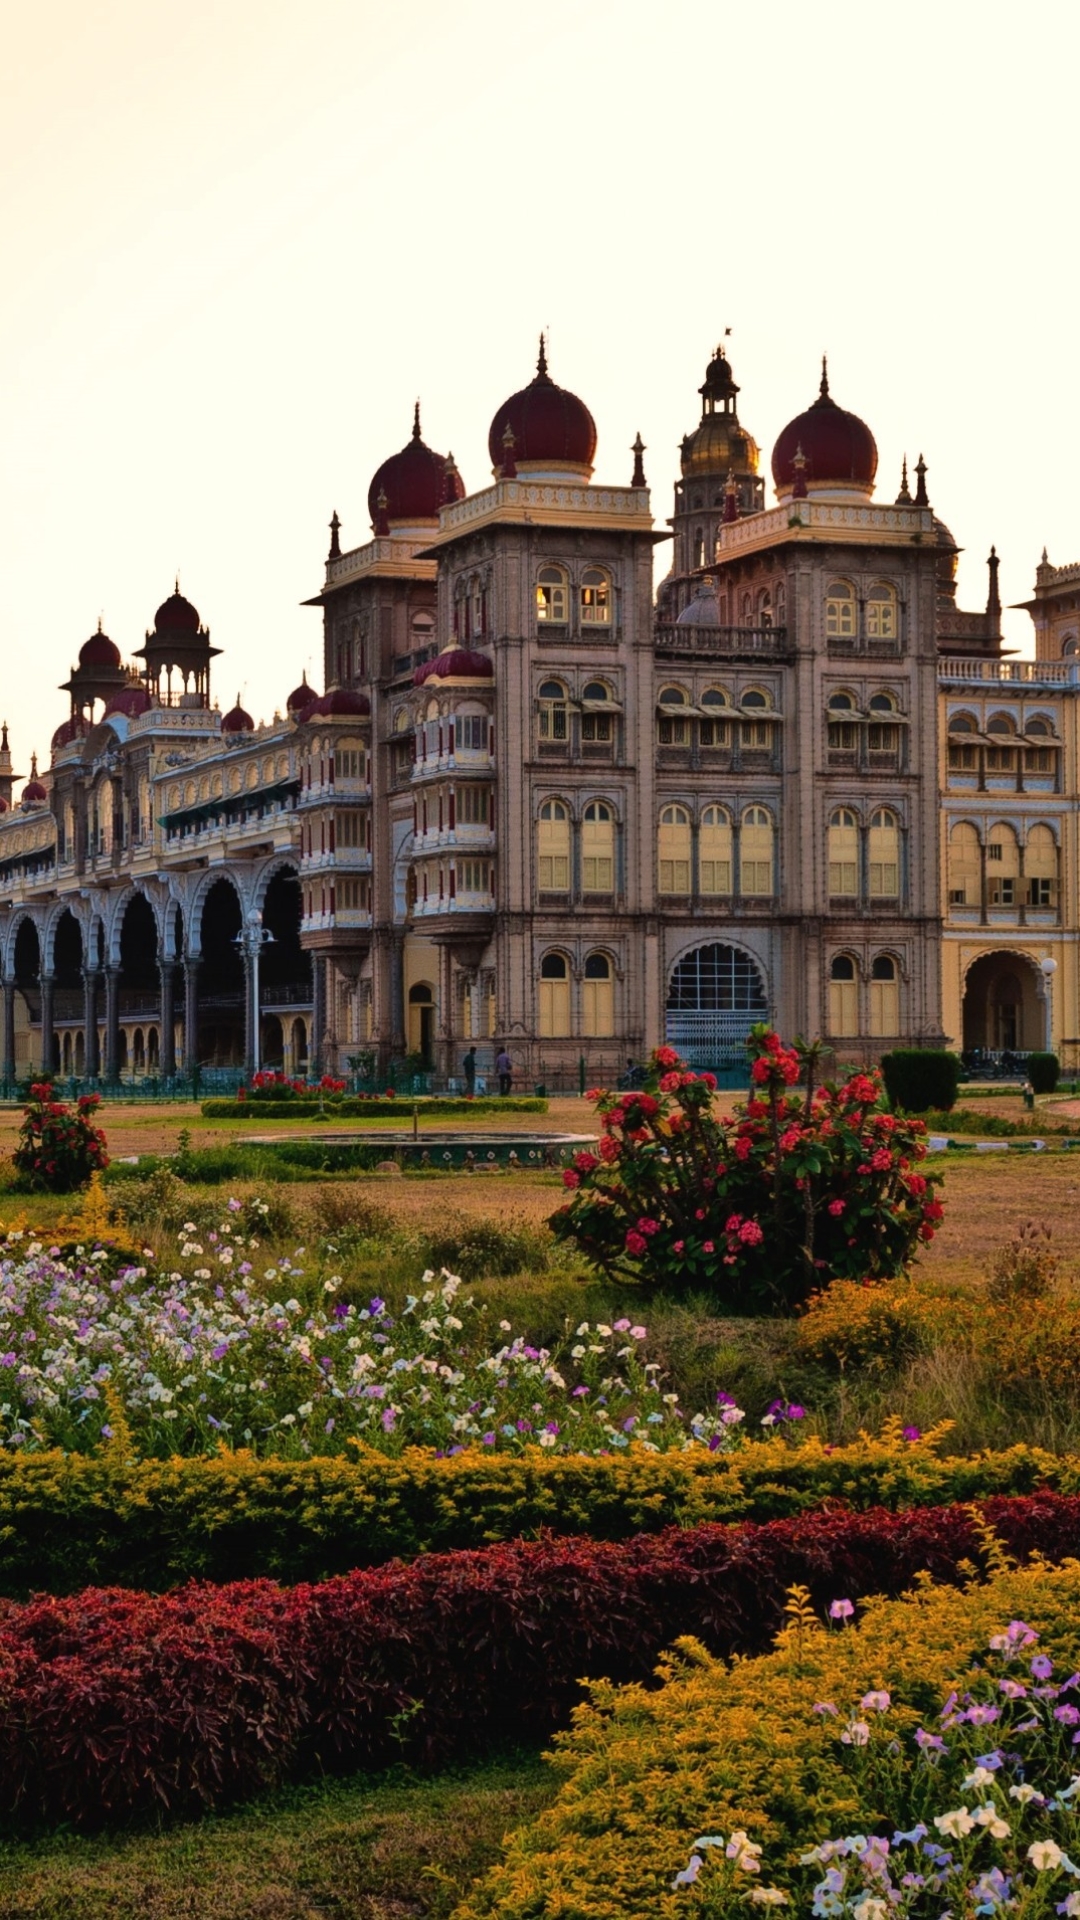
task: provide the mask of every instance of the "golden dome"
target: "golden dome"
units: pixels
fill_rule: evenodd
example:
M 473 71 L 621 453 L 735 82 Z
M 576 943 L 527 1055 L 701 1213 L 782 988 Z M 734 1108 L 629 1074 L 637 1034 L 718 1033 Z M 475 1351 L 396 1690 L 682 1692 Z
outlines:
M 729 468 L 737 475 L 757 474 L 759 463 L 759 449 L 752 436 L 741 427 L 734 413 L 706 412 L 696 430 L 684 438 L 681 449 L 681 469 L 684 477 L 707 474 L 726 479 Z

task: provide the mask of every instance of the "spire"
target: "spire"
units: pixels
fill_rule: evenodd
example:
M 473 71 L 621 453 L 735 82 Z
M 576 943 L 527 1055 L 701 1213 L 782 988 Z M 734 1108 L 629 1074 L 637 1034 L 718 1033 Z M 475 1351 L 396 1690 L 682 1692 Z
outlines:
M 900 505 L 911 504 L 911 496 L 909 486 L 906 453 L 903 458 L 901 486 L 895 504 Z
M 998 575 L 1000 562 L 996 552 L 996 546 L 992 545 L 987 563 L 989 575 L 988 595 L 986 613 L 991 633 L 995 636 L 1000 636 L 1001 626 L 1001 604 L 999 592 Z
M 503 459 L 500 472 L 500 478 L 511 479 L 517 476 L 517 470 L 514 455 L 516 440 L 510 421 L 507 419 L 501 439 L 503 450 Z
M 103 616 L 101 612 L 99 612 L 96 632 L 100 635 L 103 634 Z
M 387 514 L 388 499 L 384 488 L 381 487 L 377 497 L 375 522 L 373 530 L 377 538 L 389 536 L 390 530 Z
M 917 486 L 914 501 L 915 505 L 925 507 L 929 505 L 925 479 L 927 468 L 926 464 L 921 453 L 916 466 Z
M 444 476 L 442 504 L 448 505 L 453 503 L 458 497 L 456 483 L 458 479 L 458 473 L 452 452 L 449 452 L 444 463 Z
M 739 514 L 737 488 L 733 470 L 729 468 L 725 488 L 725 494 L 722 517 L 722 523 L 730 524 L 738 520 Z
M 829 398 L 829 389 L 827 369 L 827 357 L 823 352 L 822 359 L 822 372 L 819 393 L 819 397 L 824 398 Z
M 643 463 L 643 456 L 645 449 L 639 430 L 631 449 L 634 456 L 634 464 L 631 485 L 633 489 L 642 489 L 647 486 Z
M 330 525 L 331 538 L 328 559 L 334 559 L 339 558 L 341 553 L 339 538 L 340 521 L 335 508 L 332 514 Z
M 38 779 L 38 764 L 36 751 L 31 754 L 31 770 L 30 777 L 32 781 Z
M 411 439 L 419 441 L 421 437 L 420 414 L 420 403 L 418 398 L 414 405 L 414 416 Z
M 806 474 L 807 461 L 800 442 L 792 461 L 794 472 L 794 478 L 792 492 L 792 499 L 804 499 L 808 497 Z
M 537 364 L 537 377 L 541 379 L 548 379 L 548 373 L 545 340 L 542 330 L 539 337 L 539 352 Z
M 0 752 L 7 754 L 9 751 L 8 722 L 4 721 L 0 730 Z

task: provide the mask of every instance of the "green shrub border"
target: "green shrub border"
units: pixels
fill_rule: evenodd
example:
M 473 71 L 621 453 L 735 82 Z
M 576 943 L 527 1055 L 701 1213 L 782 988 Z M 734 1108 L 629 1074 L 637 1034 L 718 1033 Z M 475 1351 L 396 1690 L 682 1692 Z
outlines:
M 254 1098 L 242 1101 L 231 1098 L 210 1098 L 200 1103 L 203 1118 L 254 1120 L 262 1119 L 359 1118 L 396 1117 L 404 1126 L 409 1124 L 414 1106 L 424 1118 L 432 1115 L 468 1118 L 479 1114 L 504 1113 L 547 1113 L 547 1098 L 529 1096 L 483 1097 L 470 1100 L 448 1097 L 402 1095 L 394 1098 L 346 1096 L 337 1098 L 281 1100 Z
M 1080 1457 L 1058 1456 L 1025 1446 L 971 1457 L 938 1455 L 930 1445 L 886 1438 L 828 1450 L 816 1439 L 795 1448 L 780 1440 L 749 1443 L 728 1457 L 704 1453 L 603 1457 L 542 1455 L 443 1458 L 417 1449 L 395 1459 L 373 1454 L 289 1462 L 224 1451 L 213 1457 L 141 1461 L 122 1457 L 116 1442 L 98 1456 L 47 1452 L 0 1458 L 0 1594 L 14 1598 L 113 1583 L 159 1591 L 193 1578 L 227 1581 L 267 1576 L 288 1583 L 313 1580 L 425 1551 L 478 1547 L 549 1531 L 615 1541 L 668 1526 L 787 1518 L 830 1502 L 858 1509 L 938 1506 L 996 1495 L 1080 1491 Z

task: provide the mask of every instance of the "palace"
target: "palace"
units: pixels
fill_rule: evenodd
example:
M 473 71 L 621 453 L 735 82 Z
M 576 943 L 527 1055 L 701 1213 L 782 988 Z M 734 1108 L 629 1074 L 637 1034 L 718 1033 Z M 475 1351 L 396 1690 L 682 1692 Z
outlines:
M 490 481 L 469 493 L 453 461 L 424 444 L 418 408 L 409 442 L 375 471 L 367 496 L 372 538 L 346 551 L 335 513 L 321 590 L 325 693 L 300 682 L 269 726 L 213 702 L 210 632 L 177 589 L 129 660 L 98 625 L 64 684 L 71 710 L 18 794 L 6 728 L 0 746 L 0 945 L 5 1080 L 35 1068 L 94 1080 L 280 1065 L 290 1072 L 335 1069 L 362 1055 L 380 1072 L 408 1055 L 448 1080 L 473 1042 L 482 1072 L 505 1043 L 520 1080 L 570 1084 L 584 1055 L 590 1080 L 607 1081 L 665 1037 L 693 1062 L 737 1077 L 749 1024 L 768 1016 L 787 1034 L 823 1035 L 844 1060 L 870 1060 L 896 1044 L 1008 1050 L 1078 1046 L 1076 798 L 1080 792 L 1080 567 L 1037 568 L 1034 662 L 1004 656 L 994 553 L 984 612 L 956 608 L 956 542 L 930 504 L 922 459 L 891 502 L 875 499 L 877 451 L 870 428 L 834 400 L 824 365 L 818 395 L 772 448 L 772 504 L 723 347 L 706 367 L 699 424 L 684 439 L 669 532 L 654 525 L 639 435 L 627 485 L 594 479 L 597 432 L 587 405 L 552 379 L 542 344 L 535 377 L 491 414 Z M 654 546 L 672 538 L 672 566 L 654 593 Z

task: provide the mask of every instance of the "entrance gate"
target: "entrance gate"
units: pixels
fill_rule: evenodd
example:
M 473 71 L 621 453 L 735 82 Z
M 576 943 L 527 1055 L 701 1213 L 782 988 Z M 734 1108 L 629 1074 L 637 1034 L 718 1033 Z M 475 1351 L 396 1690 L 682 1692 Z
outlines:
M 744 951 L 720 944 L 711 944 L 692 950 L 679 961 L 671 976 L 666 1009 L 666 1040 L 695 1071 L 713 1071 L 722 1087 L 741 1087 L 747 1083 L 748 1065 L 745 1044 L 753 1024 L 768 1018 L 768 1007 L 761 975 L 754 961 Z

